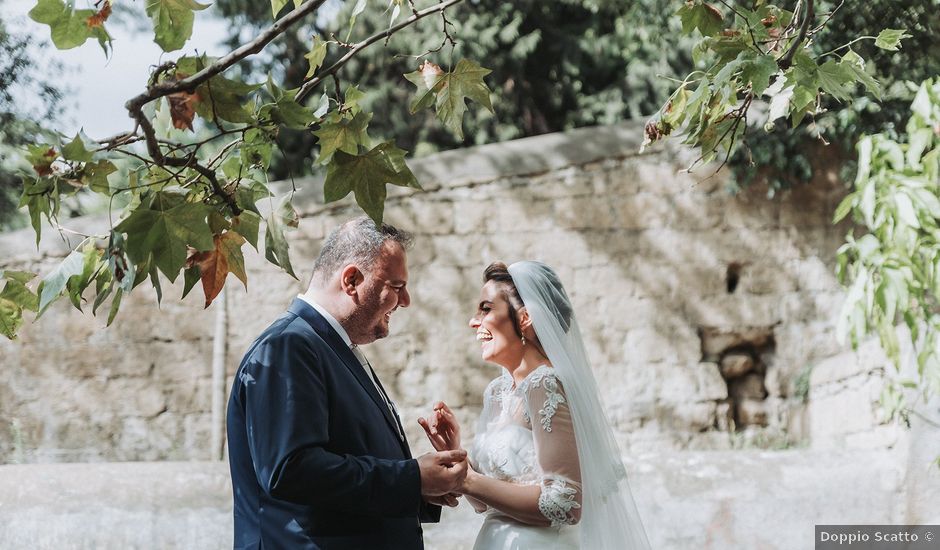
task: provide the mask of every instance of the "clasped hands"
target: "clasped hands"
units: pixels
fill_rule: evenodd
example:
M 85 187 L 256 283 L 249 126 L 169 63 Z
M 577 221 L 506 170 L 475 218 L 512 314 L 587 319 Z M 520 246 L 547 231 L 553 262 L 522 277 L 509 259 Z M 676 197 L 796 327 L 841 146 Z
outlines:
M 417 459 L 421 473 L 422 495 L 428 503 L 452 507 L 457 506 L 467 475 L 471 471 L 467 459 L 467 452 L 461 448 L 459 424 L 453 413 L 445 403 L 439 402 L 434 405 L 433 412 L 429 419 L 418 417 L 418 422 L 424 429 L 432 445 L 437 452 L 427 453 Z

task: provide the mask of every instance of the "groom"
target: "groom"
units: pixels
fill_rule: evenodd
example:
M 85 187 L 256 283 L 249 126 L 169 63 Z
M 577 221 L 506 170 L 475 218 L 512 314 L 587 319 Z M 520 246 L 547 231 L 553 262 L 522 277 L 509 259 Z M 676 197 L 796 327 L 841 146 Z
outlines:
M 364 216 L 343 224 L 328 236 L 315 263 L 309 289 L 293 301 L 288 310 L 259 336 L 249 349 L 236 372 L 228 407 L 227 426 L 230 464 L 234 496 L 234 546 L 238 549 L 324 549 L 423 548 L 421 522 L 439 522 L 441 504 L 455 505 L 451 494 L 467 474 L 464 451 L 431 452 L 413 460 L 393 403 L 358 346 L 388 336 L 391 314 L 410 303 L 405 251 L 412 237 L 386 223 L 378 226 Z

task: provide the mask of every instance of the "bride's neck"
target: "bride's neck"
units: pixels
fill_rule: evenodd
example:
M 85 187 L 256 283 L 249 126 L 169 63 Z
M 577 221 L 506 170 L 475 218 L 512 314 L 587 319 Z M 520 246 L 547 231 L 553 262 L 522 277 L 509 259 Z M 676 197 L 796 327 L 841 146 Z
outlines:
M 521 383 L 529 374 L 542 365 L 550 365 L 549 360 L 534 346 L 526 346 L 522 359 L 518 365 L 509 372 L 514 380 L 515 384 Z

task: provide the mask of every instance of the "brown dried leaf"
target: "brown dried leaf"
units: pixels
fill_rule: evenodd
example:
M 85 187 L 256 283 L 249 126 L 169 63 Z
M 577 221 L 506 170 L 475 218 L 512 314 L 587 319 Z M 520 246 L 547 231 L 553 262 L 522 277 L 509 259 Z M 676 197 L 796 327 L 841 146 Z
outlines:
M 101 27 L 111 14 L 112 10 L 111 1 L 105 0 L 100 10 L 91 16 L 86 21 L 87 28 Z
M 174 127 L 181 130 L 186 129 L 193 130 L 193 121 L 195 114 L 195 103 L 199 101 L 199 97 L 197 93 L 178 92 L 167 96 L 169 104 L 172 122 Z
M 205 307 L 207 308 L 218 295 L 224 285 L 226 277 L 229 271 L 226 256 L 219 250 L 220 244 L 220 238 L 217 234 L 215 238 L 216 247 L 213 251 L 199 252 L 191 258 L 200 269 L 201 277 L 205 298 Z
M 431 89 L 436 84 L 438 79 L 444 72 L 441 67 L 425 59 L 425 62 L 419 67 L 427 89 Z
M 52 164 L 56 158 L 57 154 L 54 148 L 50 148 L 42 155 L 42 160 L 43 161 L 32 165 L 39 176 L 48 176 L 53 173 Z
M 715 7 L 707 3 L 703 3 L 703 7 L 707 10 L 709 11 L 715 16 L 720 19 L 723 19 L 723 14 Z

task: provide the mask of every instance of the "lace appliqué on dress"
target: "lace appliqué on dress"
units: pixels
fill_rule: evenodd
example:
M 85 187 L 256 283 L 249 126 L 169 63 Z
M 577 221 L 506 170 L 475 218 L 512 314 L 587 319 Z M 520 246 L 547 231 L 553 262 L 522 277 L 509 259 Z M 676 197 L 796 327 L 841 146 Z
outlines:
M 561 404 L 566 403 L 566 399 L 558 389 L 558 382 L 553 372 L 547 369 L 543 372 L 536 372 L 531 375 L 530 382 L 531 387 L 536 387 L 540 385 L 546 390 L 546 398 L 539 412 L 541 416 L 540 421 L 543 428 L 546 432 L 551 432 L 552 417 L 556 414 L 558 406 Z
M 579 520 L 571 511 L 581 507 L 575 498 L 579 491 L 578 485 L 573 482 L 567 482 L 561 479 L 545 477 L 538 503 L 539 511 L 546 519 L 550 520 L 553 527 L 576 524 Z

